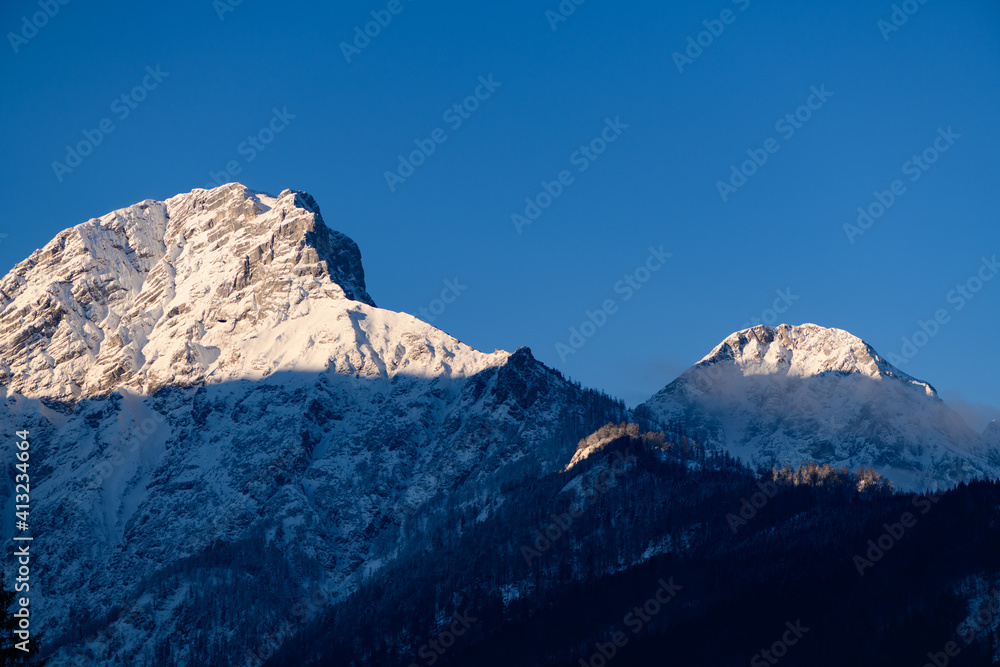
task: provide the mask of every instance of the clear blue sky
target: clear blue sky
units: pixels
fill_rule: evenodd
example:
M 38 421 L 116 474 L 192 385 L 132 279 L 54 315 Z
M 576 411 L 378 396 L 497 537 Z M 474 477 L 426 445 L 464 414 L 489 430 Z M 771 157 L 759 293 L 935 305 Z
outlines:
M 902 369 L 935 385 L 944 395 L 1000 407 L 1000 276 L 968 300 L 948 293 L 975 276 L 984 257 L 1000 253 L 997 174 L 1000 155 L 1000 6 L 993 0 L 928 1 L 891 33 L 892 1 L 778 4 L 752 0 L 675 3 L 586 1 L 564 21 L 552 22 L 559 0 L 495 4 L 403 0 L 388 14 L 389 0 L 319 3 L 207 0 L 161 3 L 68 1 L 36 32 L 24 26 L 40 8 L 36 1 L 13 0 L 1 8 L 3 209 L 0 269 L 4 272 L 63 228 L 146 198 L 163 198 L 206 185 L 233 160 L 241 173 L 230 178 L 267 193 L 299 188 L 315 195 L 329 225 L 352 236 L 362 248 L 370 293 L 381 307 L 414 312 L 429 307 L 452 278 L 468 288 L 433 323 L 479 349 L 530 347 L 539 359 L 633 404 L 655 392 L 733 331 L 767 312 L 782 289 L 797 297 L 779 321 L 841 327 L 867 340 L 884 355 L 902 353 L 903 341 L 942 308 L 948 320 Z M 843 228 L 898 178 L 906 191 L 852 244 Z M 404 182 L 389 187 L 384 173 L 439 128 L 446 139 Z M 561 359 L 556 346 L 609 298 L 615 311 L 582 347 Z M 517 230 L 510 217 L 563 172 L 568 184 L 534 222 Z M 106 118 L 114 128 L 70 173 L 52 168 Z M 751 150 L 769 159 L 724 201 L 718 186 Z M 342 45 L 381 10 L 392 20 L 347 62 Z M 623 282 L 661 245 L 672 257 L 629 297 Z M 903 166 L 950 127 L 954 135 L 926 171 Z M 707 26 L 721 33 L 679 70 L 674 58 Z M 477 91 L 490 74 L 500 84 L 463 117 L 445 112 Z M 575 151 L 601 136 L 608 117 L 629 126 L 604 132 L 615 140 L 593 159 Z M 262 151 L 242 143 L 272 123 L 274 109 L 291 115 L 257 140 Z M 807 119 L 796 128 L 775 122 L 796 111 Z M 810 98 L 813 85 L 833 95 Z

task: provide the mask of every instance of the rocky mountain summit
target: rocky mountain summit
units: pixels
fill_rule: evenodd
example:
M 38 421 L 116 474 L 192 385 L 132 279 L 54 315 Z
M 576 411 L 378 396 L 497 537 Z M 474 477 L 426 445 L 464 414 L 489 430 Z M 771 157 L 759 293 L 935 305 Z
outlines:
M 263 377 L 280 370 L 318 369 L 333 361 L 340 371 L 376 375 L 447 358 L 446 348 L 461 349 L 460 358 L 448 364 L 454 371 L 469 373 L 502 362 L 504 355 L 481 356 L 451 339 L 434 346 L 418 345 L 407 337 L 388 343 L 380 333 L 388 323 L 367 317 L 378 312 L 366 290 L 360 252 L 354 242 L 324 225 L 315 201 L 309 195 L 285 190 L 276 199 L 235 184 L 197 191 L 158 202 L 149 200 L 68 229 L 11 271 L 0 283 L 0 343 L 5 351 L 0 368 L 0 380 L 11 392 L 66 400 L 108 394 L 122 386 L 147 394 L 168 383 L 174 386 Z M 397 318 L 415 332 L 433 329 L 404 316 Z

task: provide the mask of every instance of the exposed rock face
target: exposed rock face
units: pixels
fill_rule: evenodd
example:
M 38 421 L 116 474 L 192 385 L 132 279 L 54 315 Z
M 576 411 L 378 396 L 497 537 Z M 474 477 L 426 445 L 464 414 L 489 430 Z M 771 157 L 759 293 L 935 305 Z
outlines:
M 707 446 L 726 449 L 749 465 L 799 464 L 809 460 L 854 469 L 870 466 L 893 481 L 897 488 L 911 490 L 946 488 L 975 477 L 996 477 L 1000 472 L 980 440 L 959 415 L 945 405 L 930 385 L 915 379 L 890 365 L 869 344 L 845 331 L 807 324 L 800 326 L 755 327 L 729 335 L 712 352 L 643 405 L 640 410 L 661 424 L 681 423 L 702 433 Z
M 198 190 L 160 202 L 149 200 L 68 229 L 16 267 L 0 283 L 0 381 L 19 394 L 66 399 L 108 394 L 121 385 L 149 391 L 165 384 L 194 384 L 214 374 L 214 381 L 286 368 L 240 345 L 267 335 L 270 329 L 301 317 L 320 305 L 349 299 L 375 307 L 365 288 L 360 252 L 353 241 L 325 226 L 313 198 L 287 189 L 275 199 L 232 183 L 212 190 Z

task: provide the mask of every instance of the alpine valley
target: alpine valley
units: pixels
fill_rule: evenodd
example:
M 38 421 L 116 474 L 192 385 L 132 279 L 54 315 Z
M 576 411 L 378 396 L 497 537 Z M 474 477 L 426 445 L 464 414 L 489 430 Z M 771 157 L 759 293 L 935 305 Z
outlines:
M 529 349 L 482 353 L 411 315 L 380 309 L 368 292 L 358 245 L 326 225 L 312 196 L 288 189 L 274 197 L 230 184 L 130 206 L 65 230 L 0 279 L 0 417 L 5 443 L 27 429 L 31 443 L 31 625 L 40 634 L 41 657 L 52 667 L 83 665 L 528 665 L 808 665 L 998 664 L 1000 654 L 1000 424 L 975 433 L 927 384 L 896 369 L 860 338 L 842 330 L 811 325 L 756 327 L 735 333 L 635 410 L 599 391 L 585 389 L 534 359 Z M 16 534 L 13 474 L 3 479 L 3 538 Z

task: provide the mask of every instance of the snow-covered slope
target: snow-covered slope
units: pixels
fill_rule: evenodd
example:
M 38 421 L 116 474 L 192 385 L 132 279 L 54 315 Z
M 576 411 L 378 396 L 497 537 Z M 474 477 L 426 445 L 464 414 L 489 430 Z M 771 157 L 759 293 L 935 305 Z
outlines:
M 996 470 L 1000 470 L 1000 421 L 992 420 L 985 428 L 980 437 L 980 441 L 978 449 L 991 463 Z
M 443 502 L 462 502 L 486 512 L 503 501 L 500 483 L 515 476 L 559 470 L 570 461 L 579 437 L 624 413 L 621 405 L 580 389 L 534 360 L 529 351 L 482 353 L 410 315 L 376 308 L 366 289 L 359 250 L 352 240 L 326 227 L 311 196 L 287 190 L 275 198 L 232 184 L 132 206 L 66 230 L 0 280 L 0 420 L 5 438 L 28 428 L 32 445 L 32 525 L 38 587 L 32 589 L 32 613 L 56 652 L 49 664 L 257 664 L 251 655 L 232 655 L 233 648 L 259 641 L 274 647 L 306 620 L 291 614 L 296 601 L 321 591 L 324 604 L 333 603 L 398 555 L 432 538 L 425 528 Z M 11 536 L 14 493 L 7 478 L 1 507 L 4 535 Z
M 982 436 L 984 446 L 994 448 L 1000 451 L 1000 421 L 992 420 L 984 430 Z
M 797 464 L 810 460 L 853 469 L 869 466 L 892 480 L 897 488 L 910 490 L 943 488 L 974 477 L 996 477 L 1000 472 L 985 441 L 965 425 L 964 420 L 940 400 L 932 387 L 894 368 L 864 341 L 843 330 L 808 325 L 759 326 L 732 334 L 713 349 L 711 353 L 648 401 L 639 409 L 661 424 L 676 423 L 701 434 L 706 446 L 723 448 L 752 465 Z

